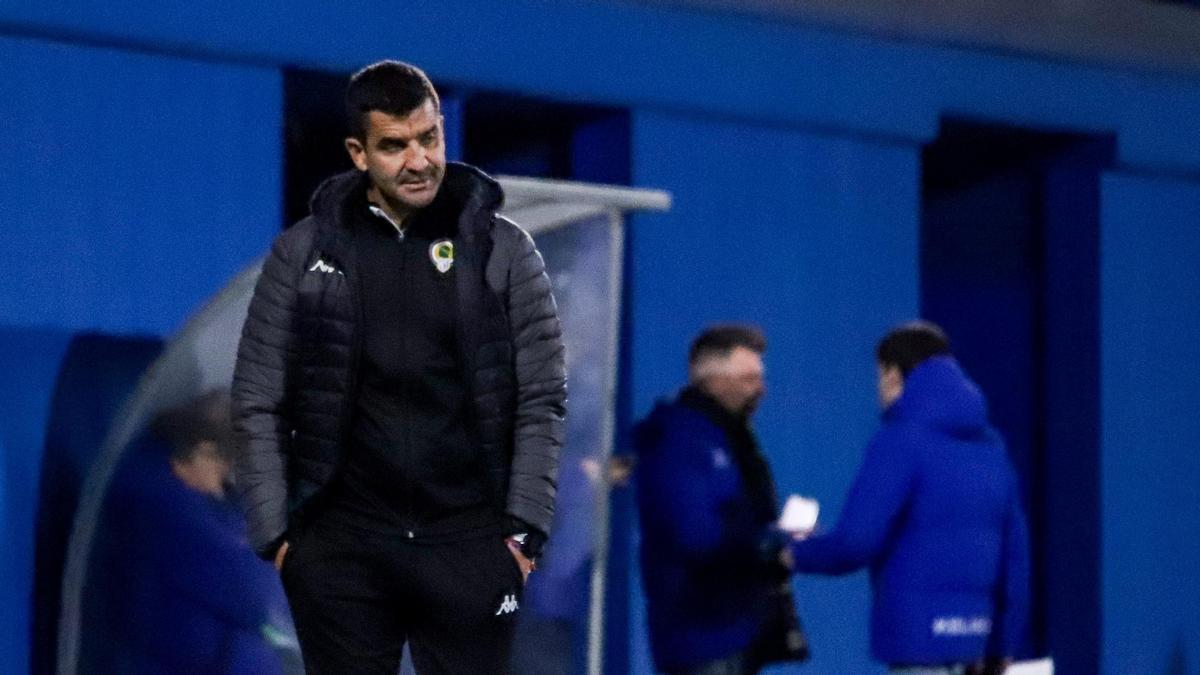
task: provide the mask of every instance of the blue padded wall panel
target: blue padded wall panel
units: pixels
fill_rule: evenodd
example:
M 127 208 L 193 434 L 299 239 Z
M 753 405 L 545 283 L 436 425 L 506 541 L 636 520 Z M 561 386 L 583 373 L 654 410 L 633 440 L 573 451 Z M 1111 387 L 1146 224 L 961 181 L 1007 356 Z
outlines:
M 1200 183 L 1110 174 L 1102 182 L 1101 299 L 1101 375 L 1102 645 L 1102 670 L 1106 673 L 1192 673 L 1200 666 L 1200 510 L 1196 496 L 1200 478 L 1200 416 L 1196 415 L 1200 362 L 1196 355 L 1200 339 L 1200 241 L 1195 232 L 1200 219 Z
M 650 6 L 646 3 L 463 0 L 406 2 L 398 18 L 391 6 L 364 2 L 326 3 L 318 0 L 196 3 L 183 0 L 126 0 L 104 3 L 64 0 L 0 4 L 0 30 L 76 38 L 259 63 L 296 64 L 347 72 L 380 57 L 414 60 L 437 80 L 610 105 L 698 111 L 716 115 L 907 138 L 933 138 L 941 112 L 1035 127 L 1121 134 L 1120 157 L 1126 164 L 1180 169 L 1200 163 L 1200 87 L 1194 79 L 1128 72 L 1000 53 L 903 42 L 719 13 Z M 397 20 L 425 29 L 397 37 Z
M 669 214 L 636 216 L 632 241 L 631 371 L 634 414 L 644 415 L 657 397 L 672 393 L 686 378 L 686 349 L 691 338 L 708 323 L 733 320 L 757 322 L 767 333 L 768 394 L 755 422 L 782 494 L 797 492 L 819 497 L 827 524 L 836 518 L 865 445 L 876 425 L 873 344 L 889 326 L 918 312 L 918 148 L 811 135 L 792 130 L 635 111 L 633 125 L 634 183 L 665 188 L 673 193 L 674 205 Z M 865 572 L 841 579 L 804 578 L 798 582 L 798 601 L 815 657 L 803 673 L 871 673 L 867 642 L 869 596 Z M 643 599 L 636 588 L 631 599 L 633 671 L 648 672 Z
M 9 283 L 0 284 L 0 323 L 122 333 L 166 334 L 237 271 L 265 250 L 280 225 L 281 83 L 276 71 L 0 37 L 0 116 L 5 130 L 0 136 L 0 246 Z

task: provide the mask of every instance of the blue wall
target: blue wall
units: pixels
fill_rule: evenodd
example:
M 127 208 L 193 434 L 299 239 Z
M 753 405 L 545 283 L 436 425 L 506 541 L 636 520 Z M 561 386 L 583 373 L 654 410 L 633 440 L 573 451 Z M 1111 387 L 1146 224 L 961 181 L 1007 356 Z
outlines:
M 257 257 L 280 225 L 280 76 L 271 70 L 0 36 L 0 121 L 0 250 L 4 250 L 5 283 L 0 284 L 0 364 L 6 376 L 0 390 L 0 417 L 5 427 L 6 551 L 16 572 L 3 585 L 18 607 L 28 603 L 32 583 L 34 526 L 46 422 L 55 379 L 71 335 L 85 331 L 166 336 L 245 264 Z M 29 617 L 9 611 L 0 627 L 5 670 L 27 671 Z
M 919 44 L 813 30 L 797 24 L 648 7 L 624 2 L 555 3 L 544 0 L 466 0 L 406 2 L 402 11 L 359 1 L 332 5 L 319 0 L 192 3 L 185 0 L 122 0 L 102 4 L 64 0 L 0 6 L 0 30 L 252 64 L 298 64 L 347 73 L 383 55 L 421 63 L 438 80 L 574 100 L 642 108 L 680 110 L 848 133 L 925 140 L 935 135 L 939 116 L 946 113 L 1027 125 L 1119 134 L 1121 159 L 1131 164 L 1184 170 L 1200 163 L 1200 81 Z M 399 25 L 423 27 L 414 37 L 396 30 Z
M 280 112 L 279 75 L 274 71 L 0 37 L 0 115 L 6 131 L 0 137 L 5 179 L 0 184 L 0 250 L 5 251 L 5 274 L 21 282 L 0 284 L 0 323 L 162 335 L 178 327 L 188 314 L 260 251 L 266 238 L 279 228 Z
M 1200 380 L 1200 313 L 1200 235 L 1200 184 L 1111 173 L 1102 183 L 1103 221 L 1101 279 L 1102 492 L 1103 667 L 1109 673 L 1194 673 L 1200 666 L 1200 502 L 1197 491 L 1200 482 L 1200 418 L 1197 414 L 1197 384 Z M 1172 663 L 1186 663 L 1186 669 L 1168 670 Z
M 626 389 L 635 415 L 681 383 L 686 341 L 704 322 L 750 318 L 768 330 L 771 391 L 758 423 L 782 490 L 814 494 L 833 518 L 874 422 L 870 349 L 881 330 L 918 310 L 919 153 L 946 114 L 1032 127 L 1115 135 L 1120 172 L 1105 180 L 1101 203 L 1102 249 L 1101 340 L 1102 671 L 1155 672 L 1178 657 L 1194 668 L 1200 655 L 1200 606 L 1195 596 L 1196 518 L 1195 416 L 1181 411 L 1193 390 L 1197 328 L 1192 314 L 1200 283 L 1190 271 L 1200 239 L 1195 230 L 1200 164 L 1200 81 L 816 31 L 801 26 L 613 2 L 555 3 L 543 0 L 411 2 L 399 9 L 370 3 L 122 1 L 101 4 L 69 1 L 0 5 L 0 173 L 0 243 L 12 283 L 0 284 L 0 321 L 6 346 L 43 345 L 11 357 L 26 388 L 3 402 L 8 502 L 20 575 L 28 573 L 29 526 L 41 446 L 43 412 L 62 345 L 77 330 L 166 335 L 227 277 L 264 248 L 281 220 L 281 67 L 291 64 L 343 73 L 380 57 L 406 58 L 424 65 L 439 82 L 628 108 L 632 115 L 634 184 L 672 189 L 677 203 L 672 214 L 636 218 L 630 272 L 632 284 Z M 816 656 L 805 672 L 863 672 L 867 589 L 860 576 L 839 581 L 803 580 L 797 585 Z M 646 672 L 641 618 L 628 622 L 637 672 Z

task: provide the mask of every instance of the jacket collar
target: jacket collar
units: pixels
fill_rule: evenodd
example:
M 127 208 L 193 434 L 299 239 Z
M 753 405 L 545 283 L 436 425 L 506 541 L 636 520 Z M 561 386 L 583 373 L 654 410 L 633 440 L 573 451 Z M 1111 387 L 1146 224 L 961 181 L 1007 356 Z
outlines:
M 492 214 L 502 206 L 504 197 L 502 190 L 497 182 L 479 169 L 463 163 L 449 162 L 435 201 L 421 211 L 447 218 L 456 224 L 458 235 L 469 241 L 486 231 L 490 224 Z M 353 170 L 327 178 L 315 191 L 310 201 L 310 210 L 319 220 L 322 240 L 332 244 L 339 238 L 337 230 L 353 230 L 353 225 L 365 209 L 365 196 L 369 180 L 364 172 Z
M 690 385 L 680 391 L 678 398 L 679 404 L 702 413 L 723 428 L 747 428 L 749 421 L 747 417 L 729 412 L 714 398 L 698 387 Z

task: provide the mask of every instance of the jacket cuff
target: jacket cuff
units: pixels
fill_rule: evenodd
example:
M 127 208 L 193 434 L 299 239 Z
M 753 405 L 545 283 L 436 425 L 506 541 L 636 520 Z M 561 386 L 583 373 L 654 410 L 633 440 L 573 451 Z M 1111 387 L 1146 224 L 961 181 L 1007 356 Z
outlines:
M 266 545 L 258 547 L 255 551 L 259 558 L 269 562 L 273 562 L 279 549 L 287 539 L 287 533 L 286 531 L 274 539 Z
M 541 555 L 542 549 L 548 537 L 545 533 L 521 519 L 514 516 L 508 516 L 505 528 L 505 537 L 520 534 L 526 535 L 521 547 L 522 554 L 532 560 L 536 559 Z

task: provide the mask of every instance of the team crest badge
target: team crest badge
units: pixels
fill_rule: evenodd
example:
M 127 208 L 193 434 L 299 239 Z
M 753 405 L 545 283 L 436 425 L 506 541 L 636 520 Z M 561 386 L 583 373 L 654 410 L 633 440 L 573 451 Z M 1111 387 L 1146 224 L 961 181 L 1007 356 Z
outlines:
M 454 246 L 452 241 L 448 239 L 441 239 L 433 243 L 429 250 L 430 257 L 435 267 L 439 272 L 444 274 L 452 268 L 454 261 Z

